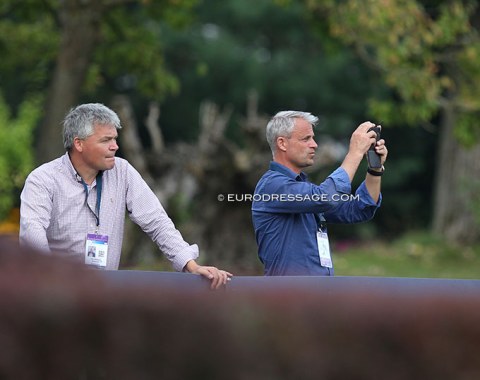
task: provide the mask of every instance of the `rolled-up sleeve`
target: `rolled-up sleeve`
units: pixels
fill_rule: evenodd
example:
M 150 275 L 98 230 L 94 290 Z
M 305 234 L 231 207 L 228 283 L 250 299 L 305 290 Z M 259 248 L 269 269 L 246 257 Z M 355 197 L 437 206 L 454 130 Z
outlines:
M 339 168 L 327 177 L 325 181 L 318 185 L 309 182 L 301 181 L 289 177 L 281 173 L 274 172 L 260 183 L 255 192 L 254 201 L 252 205 L 252 210 L 261 212 L 282 213 L 323 213 L 333 209 L 336 207 L 335 195 L 345 194 L 349 194 L 351 190 L 350 182 L 347 174 L 343 168 Z
M 341 194 L 349 194 L 351 191 L 351 184 L 348 175 L 345 170 L 341 167 L 339 167 L 326 178 L 328 178 L 332 180 L 335 188 L 335 192 Z
M 371 219 L 374 215 L 381 202 L 381 195 L 379 202 L 375 203 L 368 192 L 364 182 L 360 185 L 355 194 L 351 194 L 351 183 L 345 170 L 340 167 L 334 171 L 321 183 L 317 185 L 274 170 L 270 171 L 268 175 L 263 177 L 256 188 L 252 211 L 279 214 L 319 213 L 323 214 L 328 222 L 335 223 L 353 223 L 365 221 Z
M 334 209 L 330 210 L 323 215 L 328 223 L 357 223 L 367 221 L 373 218 L 378 208 L 380 207 L 382 199 L 381 193 L 378 202 L 375 202 L 368 191 L 364 182 L 362 182 L 353 196 L 347 198 L 339 201 Z
M 188 261 L 197 259 L 199 255 L 199 250 L 196 244 L 191 245 L 184 240 L 181 234 L 176 227 L 153 192 L 135 169 L 129 165 L 127 174 L 128 178 L 126 204 L 127 210 L 132 221 L 141 227 L 144 232 L 148 234 L 171 263 L 176 271 L 182 271 Z

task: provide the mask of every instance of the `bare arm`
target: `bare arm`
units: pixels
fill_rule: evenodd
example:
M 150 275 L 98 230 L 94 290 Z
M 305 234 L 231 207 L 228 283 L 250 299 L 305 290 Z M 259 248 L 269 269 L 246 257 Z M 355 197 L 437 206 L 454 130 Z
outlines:
M 365 122 L 360 124 L 351 136 L 349 150 L 341 166 L 347 173 L 351 183 L 364 156 L 371 145 L 376 143 L 375 148 L 376 152 L 380 155 L 382 165 L 385 163 L 388 153 L 385 143 L 383 139 L 376 141 L 376 136 L 374 131 L 367 132 L 369 128 L 376 126 L 370 122 Z M 370 195 L 376 203 L 379 199 L 381 187 L 381 176 L 375 176 L 370 174 L 366 174 L 365 184 Z M 377 171 L 383 171 L 383 167 Z
M 378 201 L 381 189 L 381 176 L 375 176 L 371 174 L 367 173 L 365 181 L 365 184 L 370 195 L 375 202 Z M 382 167 L 381 169 L 376 169 L 373 171 L 383 172 L 383 164 L 385 163 L 388 153 L 388 151 L 385 145 L 385 141 L 382 139 L 376 143 L 375 150 L 380 156 Z
M 369 128 L 370 128 L 376 125 L 368 121 L 359 125 L 353 133 L 351 137 L 350 142 L 349 150 L 341 166 L 347 173 L 351 183 L 352 182 L 356 172 L 365 154 L 371 145 L 375 143 L 375 137 L 376 135 L 374 131 L 367 132 Z

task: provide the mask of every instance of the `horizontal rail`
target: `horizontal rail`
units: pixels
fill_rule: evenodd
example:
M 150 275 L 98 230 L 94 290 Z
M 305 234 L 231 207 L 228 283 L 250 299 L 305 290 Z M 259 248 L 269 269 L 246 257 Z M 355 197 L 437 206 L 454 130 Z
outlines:
M 334 296 L 338 293 L 353 292 L 364 292 L 387 293 L 391 295 L 422 296 L 446 294 L 459 295 L 480 295 L 480 280 L 470 279 L 450 279 L 428 278 L 340 276 L 329 277 L 316 276 L 234 276 L 224 289 L 228 292 L 289 290 L 315 292 Z M 209 290 L 209 282 L 201 276 L 183 273 L 127 270 L 102 272 L 102 276 L 106 278 L 107 282 L 113 285 L 141 286 L 146 285 L 173 288 L 180 290 L 199 291 Z

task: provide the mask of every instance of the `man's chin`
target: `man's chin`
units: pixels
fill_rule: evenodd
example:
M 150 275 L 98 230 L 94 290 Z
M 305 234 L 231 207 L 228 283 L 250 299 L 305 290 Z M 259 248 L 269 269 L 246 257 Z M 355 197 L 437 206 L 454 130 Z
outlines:
M 305 167 L 308 167 L 313 165 L 314 163 L 314 159 L 312 158 L 308 158 L 310 159 L 307 159 L 305 163 Z
M 107 158 L 105 164 L 105 166 L 103 170 L 108 170 L 112 169 L 115 165 L 115 157 L 111 157 L 113 158 Z

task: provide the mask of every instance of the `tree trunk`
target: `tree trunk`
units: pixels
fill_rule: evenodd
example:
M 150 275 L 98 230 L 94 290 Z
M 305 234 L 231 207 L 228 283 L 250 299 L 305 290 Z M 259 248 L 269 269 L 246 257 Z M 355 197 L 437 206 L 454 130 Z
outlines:
M 460 145 L 456 139 L 453 132 L 456 120 L 456 114 L 453 107 L 446 107 L 443 111 L 438 156 L 438 161 L 434 193 L 433 231 L 437 234 L 446 238 L 448 242 L 467 244 L 479 241 L 480 233 L 478 218 L 479 208 L 475 209 L 474 199 L 478 196 L 478 183 L 474 182 L 480 178 L 480 143 L 468 149 Z
M 67 112 L 77 101 L 90 63 L 92 54 L 99 31 L 101 11 L 97 1 L 63 0 L 59 14 L 62 38 L 51 84 L 45 104 L 44 118 L 41 122 L 36 150 L 38 163 L 46 162 L 58 156 L 64 151 L 63 147 L 61 122 Z

